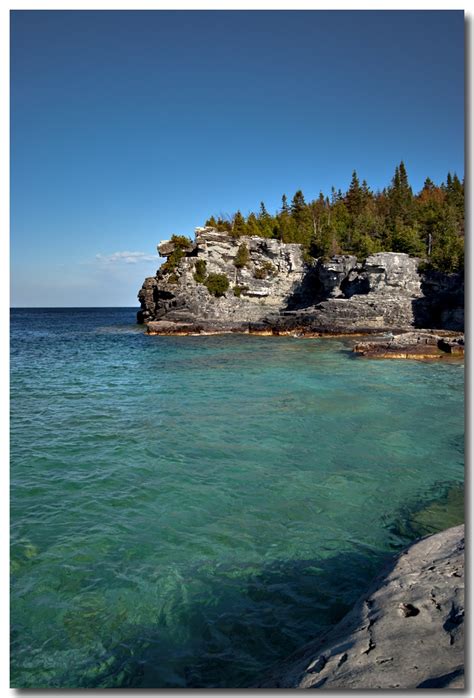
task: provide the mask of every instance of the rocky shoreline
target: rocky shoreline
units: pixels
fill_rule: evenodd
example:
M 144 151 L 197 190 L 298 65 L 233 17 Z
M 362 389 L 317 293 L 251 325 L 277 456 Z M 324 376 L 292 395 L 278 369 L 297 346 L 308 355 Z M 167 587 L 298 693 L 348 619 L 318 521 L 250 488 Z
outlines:
M 397 334 L 430 328 L 441 336 L 444 332 L 461 333 L 464 327 L 464 283 L 462 275 L 424 271 L 420 260 L 403 253 L 386 252 L 374 254 L 361 261 L 352 255 L 336 255 L 328 259 L 306 259 L 301 246 L 272 239 L 246 236 L 235 238 L 211 228 L 197 228 L 194 242 L 178 236 L 157 246 L 159 253 L 167 260 L 154 276 L 146 279 L 139 293 L 141 307 L 136 320 L 146 325 L 149 335 L 219 334 L 229 332 L 281 336 L 357 336 L 390 331 Z M 426 354 L 434 355 L 431 349 Z
M 383 337 L 357 343 L 352 350 L 357 354 L 369 358 L 435 360 L 459 358 L 464 357 L 464 335 L 460 333 L 422 331 L 418 332 L 407 332 L 390 336 L 389 338 Z
M 312 641 L 281 663 L 258 683 L 257 688 L 388 689 L 442 688 L 447 689 L 464 689 L 464 524 L 421 539 L 412 544 L 393 560 L 374 581 L 366 593 L 361 596 L 353 608 L 335 627 L 322 637 Z

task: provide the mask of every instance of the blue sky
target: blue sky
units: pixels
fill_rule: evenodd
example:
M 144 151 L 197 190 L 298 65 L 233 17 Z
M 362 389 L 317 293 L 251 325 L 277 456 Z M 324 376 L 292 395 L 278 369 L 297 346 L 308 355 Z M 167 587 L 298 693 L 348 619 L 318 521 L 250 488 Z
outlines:
M 464 20 L 462 11 L 294 11 L 13 11 L 11 17 L 11 302 L 12 306 L 137 306 L 136 294 L 145 276 L 153 275 L 160 262 L 155 244 L 174 233 L 190 235 L 211 214 L 255 211 L 263 199 L 271 212 L 277 209 L 284 191 L 290 198 L 300 187 L 308 200 L 334 187 L 346 189 L 354 167 L 374 190 L 389 184 L 396 163 L 404 159 L 413 189 L 419 189 L 427 175 L 439 183 L 451 169 L 463 177 L 464 81 Z

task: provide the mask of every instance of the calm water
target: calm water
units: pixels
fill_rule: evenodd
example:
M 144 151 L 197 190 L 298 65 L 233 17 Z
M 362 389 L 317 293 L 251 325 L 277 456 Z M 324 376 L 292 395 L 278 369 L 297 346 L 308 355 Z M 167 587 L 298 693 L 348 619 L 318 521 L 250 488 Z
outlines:
M 255 676 L 342 617 L 387 556 L 417 535 L 455 523 L 462 516 L 463 446 L 463 365 L 354 359 L 343 341 L 227 336 L 198 338 L 147 337 L 134 323 L 134 309 L 12 310 L 11 396 L 12 504 L 12 685 L 16 687 L 105 687 L 238 686 L 252 683 Z

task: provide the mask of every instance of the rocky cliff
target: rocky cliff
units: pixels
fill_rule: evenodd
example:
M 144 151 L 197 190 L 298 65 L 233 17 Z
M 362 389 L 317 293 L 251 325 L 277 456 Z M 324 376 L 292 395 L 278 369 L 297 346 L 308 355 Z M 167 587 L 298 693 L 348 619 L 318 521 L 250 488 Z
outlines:
M 459 526 L 420 540 L 408 548 L 386 568 L 348 614 L 326 635 L 308 644 L 269 673 L 257 687 L 264 688 L 385 689 L 442 688 L 464 688 L 464 526 Z
M 392 252 L 371 255 L 361 262 L 351 255 L 337 255 L 328 260 L 306 260 L 300 245 L 282 243 L 276 240 L 256 237 L 233 238 L 212 228 L 197 228 L 194 243 L 182 246 L 176 256 L 177 244 L 167 241 L 157 247 L 160 255 L 172 260 L 157 271 L 156 277 L 147 277 L 139 293 L 141 308 L 138 314 L 138 322 L 149 324 L 149 331 L 229 331 L 316 332 L 358 332 L 418 327 L 457 330 L 463 330 L 463 279 L 459 274 L 421 273 L 418 259 Z M 225 280 L 222 288 L 214 289 L 210 282 L 216 275 Z

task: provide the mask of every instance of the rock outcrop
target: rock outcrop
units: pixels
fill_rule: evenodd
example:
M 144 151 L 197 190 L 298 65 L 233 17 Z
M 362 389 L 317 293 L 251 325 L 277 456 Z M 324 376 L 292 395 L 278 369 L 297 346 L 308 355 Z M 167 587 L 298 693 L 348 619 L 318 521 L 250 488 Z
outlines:
M 282 663 L 259 684 L 259 688 L 389 689 L 440 688 L 464 688 L 464 526 L 458 526 L 422 539 L 403 551 L 381 574 L 348 614 L 326 635 L 308 644 Z
M 138 319 L 142 322 L 164 319 L 177 322 L 203 322 L 213 326 L 222 323 L 230 327 L 241 322 L 257 322 L 272 314 L 278 314 L 301 284 L 306 269 L 300 244 L 281 244 L 277 240 L 254 237 L 243 237 L 235 239 L 211 228 L 197 229 L 194 245 L 185 255 L 171 272 L 163 274 L 159 269 L 156 277 L 147 278 L 139 294 L 142 308 Z M 229 282 L 229 289 L 222 297 L 215 297 L 202 282 L 196 281 L 196 263 L 200 260 L 206 264 L 204 274 L 224 274 Z M 248 260 L 242 267 L 236 266 L 238 251 L 243 244 L 248 251 Z M 175 247 L 166 242 L 158 246 L 160 255 L 170 257 Z
M 389 252 L 371 255 L 361 262 L 351 255 L 337 255 L 328 260 L 306 260 L 300 245 L 282 243 L 277 240 L 255 237 L 233 238 L 212 228 L 197 228 L 194 242 L 183 246 L 180 258 L 158 270 L 156 276 L 147 278 L 139 294 L 141 308 L 138 314 L 138 323 L 159 323 L 149 327 L 150 333 L 161 333 L 162 321 L 179 324 L 179 332 L 255 331 L 281 333 L 348 333 L 373 332 L 383 329 L 409 329 L 415 327 L 463 330 L 463 281 L 460 274 L 420 273 L 419 260 L 406 254 Z M 229 288 L 215 295 L 206 280 L 214 275 L 224 276 Z M 165 241 L 158 248 L 160 255 L 171 258 L 177 247 L 172 241 Z M 172 326 L 168 324 L 165 333 L 172 333 Z
M 365 341 L 355 344 L 353 351 L 358 354 L 371 358 L 418 359 L 441 359 L 464 356 L 464 335 L 458 334 L 448 331 L 434 333 L 425 331 L 407 332 L 397 335 L 389 334 L 389 336 L 376 338 L 370 341 Z

